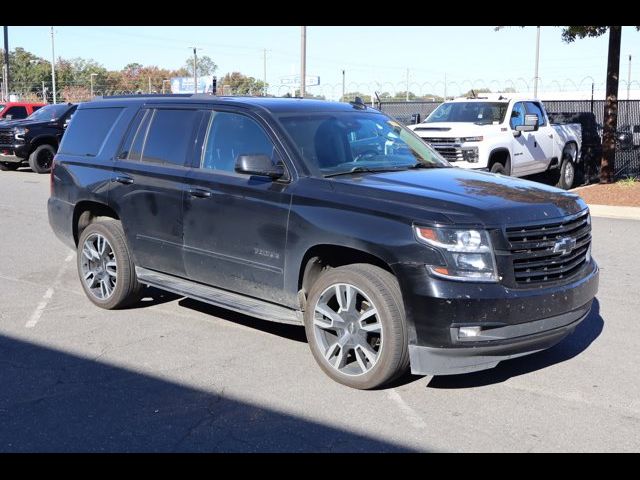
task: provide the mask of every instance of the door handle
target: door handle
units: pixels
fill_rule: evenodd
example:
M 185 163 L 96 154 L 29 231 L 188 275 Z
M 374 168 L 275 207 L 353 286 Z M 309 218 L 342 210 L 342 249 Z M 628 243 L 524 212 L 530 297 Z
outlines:
M 134 183 L 134 179 L 128 176 L 124 175 L 118 175 L 112 179 L 113 182 L 117 182 L 122 184 L 129 185 Z
M 202 198 L 209 198 L 213 195 L 211 191 L 199 188 L 190 188 L 188 191 L 189 195 L 193 197 Z
M 553 138 L 553 134 L 549 134 L 549 136 L 548 134 L 549 138 Z

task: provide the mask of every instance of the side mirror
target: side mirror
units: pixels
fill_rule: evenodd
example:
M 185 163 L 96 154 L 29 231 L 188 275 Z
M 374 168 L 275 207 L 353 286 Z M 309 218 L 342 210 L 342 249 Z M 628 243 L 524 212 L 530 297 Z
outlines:
M 416 124 L 420 123 L 421 117 L 420 113 L 413 113 L 411 117 L 411 124 Z
M 13 119 L 13 115 L 11 114 L 9 114 L 4 117 L 6 121 L 7 120 L 11 120 Z
M 240 155 L 236 158 L 235 169 L 236 173 L 261 176 L 266 176 L 274 180 L 284 176 L 284 168 L 280 163 L 276 164 L 272 162 L 271 158 L 263 154 L 255 155 Z
M 537 115 L 533 114 L 526 114 L 524 120 L 524 124 L 516 126 L 515 131 L 537 131 L 539 127 L 538 123 L 538 119 Z

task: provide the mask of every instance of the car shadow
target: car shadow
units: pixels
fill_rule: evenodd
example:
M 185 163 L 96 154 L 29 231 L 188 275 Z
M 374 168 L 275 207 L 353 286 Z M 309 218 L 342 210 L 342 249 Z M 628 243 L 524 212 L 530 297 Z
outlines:
M 213 382 L 204 377 L 197 388 L 169 379 L 166 369 L 156 375 L 138 371 L 135 364 L 126 368 L 65 351 L 61 347 L 38 344 L 0 334 L 0 452 L 9 452 L 408 452 L 414 450 L 404 445 L 340 427 L 327 425 L 306 417 L 272 409 L 253 400 L 248 401 L 228 392 L 220 380 Z
M 131 309 L 136 309 L 149 307 L 175 301 L 184 298 L 183 296 L 153 287 L 144 287 L 140 300 L 126 308 Z
M 602 333 L 604 322 L 600 314 L 600 308 L 599 301 L 595 298 L 589 316 L 576 327 L 575 331 L 556 345 L 546 350 L 533 354 L 501 362 L 493 369 L 459 375 L 437 376 L 432 377 L 427 386 L 431 388 L 450 389 L 471 388 L 501 383 L 513 377 L 530 373 L 568 360 L 576 356 L 588 348 L 591 343 Z
M 249 316 L 189 298 L 184 298 L 177 303 L 182 307 L 217 317 L 223 320 L 246 326 L 267 333 L 291 340 L 303 343 L 307 342 L 304 326 L 280 323 L 264 320 Z

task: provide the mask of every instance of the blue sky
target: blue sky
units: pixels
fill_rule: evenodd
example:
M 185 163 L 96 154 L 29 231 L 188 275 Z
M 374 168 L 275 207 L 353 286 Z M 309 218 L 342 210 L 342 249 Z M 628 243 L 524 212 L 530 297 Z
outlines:
M 346 70 L 347 91 L 398 91 L 406 89 L 407 67 L 411 92 L 442 94 L 446 75 L 450 95 L 486 85 L 494 91 L 515 84 L 517 89 L 524 90 L 527 82 L 531 86 L 534 73 L 536 27 L 509 27 L 497 32 L 491 26 L 435 27 L 337 27 L 309 26 L 307 30 L 307 74 L 320 76 L 321 86 L 308 88 L 310 92 L 335 98 L 341 94 L 342 69 Z M 190 46 L 199 46 L 199 55 L 208 55 L 219 65 L 217 76 L 236 71 L 263 79 L 263 49 L 267 48 L 267 81 L 272 85 L 271 92 L 277 94 L 281 77 L 300 72 L 300 26 L 248 27 L 162 27 L 56 26 L 56 55 L 68 58 L 77 57 L 92 58 L 110 69 L 119 69 L 131 62 L 174 68 L 180 67 L 191 54 Z M 590 89 L 592 76 L 598 87 L 604 88 L 607 52 L 607 37 L 580 40 L 568 45 L 561 41 L 561 30 L 556 27 L 541 27 L 540 74 L 543 90 L 559 90 Z M 51 58 L 50 27 L 17 27 L 9 27 L 10 49 L 20 46 L 40 56 Z M 632 66 L 632 88 L 640 88 L 640 33 L 632 27 L 624 27 L 622 35 L 621 79 L 626 86 L 629 53 L 637 66 Z

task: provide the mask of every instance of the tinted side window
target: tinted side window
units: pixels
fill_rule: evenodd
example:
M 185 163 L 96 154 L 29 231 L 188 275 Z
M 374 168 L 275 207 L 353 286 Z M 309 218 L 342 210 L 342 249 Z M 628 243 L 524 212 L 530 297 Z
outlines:
M 516 126 L 524 124 L 525 110 L 523 102 L 519 102 L 514 105 L 511 115 L 510 126 L 514 131 Z
M 41 108 L 41 106 L 33 106 L 32 109 L 33 113 L 34 112 Z
M 533 114 L 537 115 L 538 119 L 538 126 L 542 126 L 546 124 L 544 115 L 541 108 L 539 104 L 534 102 L 526 102 L 526 107 L 529 114 Z
M 165 109 L 157 109 L 153 114 L 145 142 L 142 160 L 149 162 L 184 166 L 189 145 L 193 143 L 194 127 L 198 112 L 194 110 Z
M 59 150 L 63 153 L 82 156 L 96 156 L 100 151 L 109 133 L 122 112 L 124 108 L 96 108 L 92 109 L 84 109 L 76 111 L 63 138 L 63 140 Z
M 245 115 L 225 112 L 214 112 L 211 117 L 207 131 L 201 164 L 201 168 L 230 172 L 234 172 L 235 162 L 239 155 L 266 155 L 274 161 L 274 145 L 262 128 L 256 121 Z
M 7 112 L 5 114 L 5 118 L 7 115 L 11 115 L 13 120 L 18 119 L 23 119 L 27 117 L 28 116 L 26 107 L 22 106 L 16 106 L 9 108 Z
M 143 142 L 146 131 L 146 126 L 148 126 L 148 110 L 139 110 L 130 125 L 125 140 L 120 149 L 118 156 L 119 159 L 128 159 L 139 160 L 141 155 Z M 133 146 L 134 142 L 136 138 L 135 146 Z

